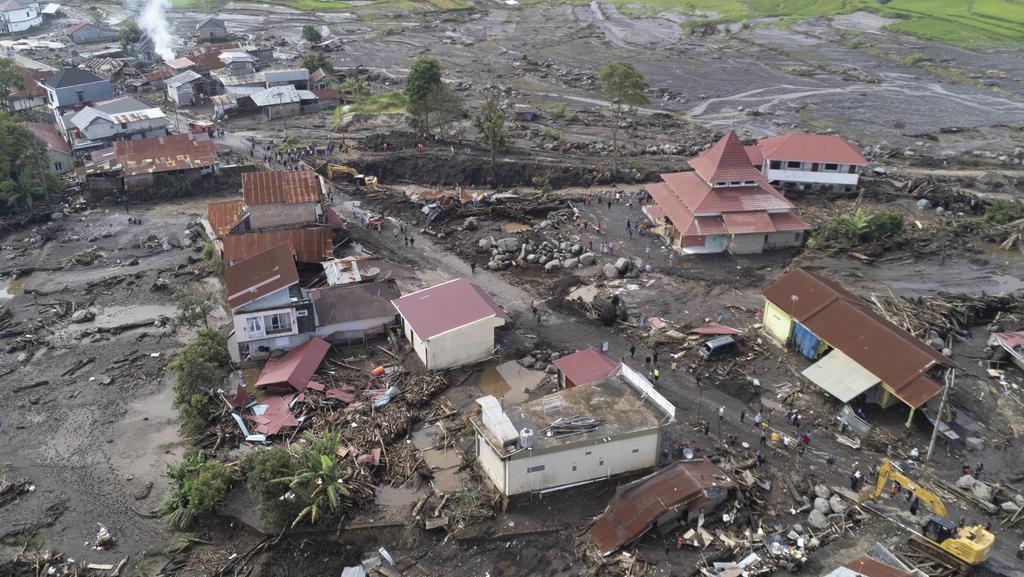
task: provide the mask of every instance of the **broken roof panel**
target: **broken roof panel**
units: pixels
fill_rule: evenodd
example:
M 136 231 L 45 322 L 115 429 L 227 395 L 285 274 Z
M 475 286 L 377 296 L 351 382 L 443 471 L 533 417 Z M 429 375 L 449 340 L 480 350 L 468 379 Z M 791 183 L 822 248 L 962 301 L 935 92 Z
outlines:
M 233 310 L 259 299 L 269 294 L 297 283 L 299 280 L 290 245 L 285 242 L 223 270 L 227 294 L 227 302 Z
M 296 260 L 301 263 L 319 263 L 333 258 L 332 228 L 327 227 L 278 230 L 228 235 L 223 238 L 223 259 L 230 262 L 242 261 L 283 242 L 289 242 Z
M 575 386 L 598 382 L 611 376 L 619 370 L 619 362 L 615 361 L 607 356 L 592 348 L 587 348 L 555 360 L 553 364 L 563 373 L 567 381 L 571 381 Z
M 719 467 L 706 459 L 698 461 L 680 461 L 621 488 L 609 503 L 607 509 L 596 520 L 591 528 L 590 535 L 600 554 L 605 556 L 638 539 L 664 514 L 706 500 L 706 490 L 713 488 L 724 490 L 734 489 L 736 485 Z
M 463 278 L 458 278 L 409 294 L 392 302 L 420 340 L 425 341 L 435 336 L 487 318 L 497 317 L 507 322 L 510 318 L 487 293 L 474 284 Z
M 313 171 L 308 170 L 296 172 L 276 171 L 249 172 L 242 175 L 242 186 L 245 203 L 249 206 L 271 204 L 287 204 L 317 202 L 322 194 L 318 175 Z
M 318 337 L 314 337 L 280 357 L 268 360 L 255 384 L 255 388 L 281 391 L 292 390 L 303 391 L 314 375 L 330 348 L 330 344 Z
M 400 293 L 394 280 L 387 280 L 379 282 L 343 285 L 314 289 L 310 291 L 318 326 L 325 326 L 356 321 L 387 317 L 394 318 L 398 313 L 391 301 L 400 297 Z
M 213 231 L 218 238 L 227 235 L 230 231 L 239 221 L 243 215 L 244 202 L 241 200 L 228 200 L 208 203 L 208 220 Z

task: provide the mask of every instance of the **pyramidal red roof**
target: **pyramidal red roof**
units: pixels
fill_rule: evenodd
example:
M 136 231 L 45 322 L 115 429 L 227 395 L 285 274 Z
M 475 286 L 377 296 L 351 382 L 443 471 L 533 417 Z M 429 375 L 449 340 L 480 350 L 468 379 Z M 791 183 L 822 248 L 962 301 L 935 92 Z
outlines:
M 705 182 L 711 184 L 722 181 L 744 181 L 760 179 L 761 175 L 753 166 L 744 146 L 733 131 L 730 131 L 713 146 L 688 162 L 694 170 Z

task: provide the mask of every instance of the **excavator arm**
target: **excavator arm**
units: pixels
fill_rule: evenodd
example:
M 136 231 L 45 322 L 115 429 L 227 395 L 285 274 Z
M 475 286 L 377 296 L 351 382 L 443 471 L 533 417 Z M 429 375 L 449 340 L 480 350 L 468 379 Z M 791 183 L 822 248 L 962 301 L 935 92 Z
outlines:
M 891 461 L 886 461 L 879 470 L 876 485 L 868 497 L 872 500 L 876 500 L 883 492 L 889 481 L 897 481 L 903 489 L 911 492 L 923 502 L 936 514 L 944 518 L 948 515 L 945 505 L 937 495 L 926 489 L 913 480 L 904 475 Z

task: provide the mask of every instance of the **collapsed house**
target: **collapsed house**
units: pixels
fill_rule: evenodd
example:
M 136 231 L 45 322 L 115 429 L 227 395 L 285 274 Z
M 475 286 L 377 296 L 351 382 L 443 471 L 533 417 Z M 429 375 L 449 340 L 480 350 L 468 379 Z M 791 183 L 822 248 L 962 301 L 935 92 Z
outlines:
M 264 358 L 276 350 L 292 350 L 313 339 L 346 344 L 384 335 L 398 324 L 397 312 L 391 301 L 400 296 L 396 283 L 390 280 L 305 290 L 300 287 L 299 277 L 290 243 L 283 242 L 235 265 L 226 268 L 224 274 L 228 305 L 233 316 L 233 331 L 229 341 L 229 351 L 236 362 Z
M 744 147 L 734 132 L 730 131 L 712 147 L 688 162 L 694 171 L 661 174 L 662 182 L 648 185 L 646 189 L 655 202 L 642 208 L 655 225 L 654 230 L 685 253 L 718 253 L 727 251 L 734 254 L 760 253 L 765 250 L 802 246 L 805 233 L 811 227 L 798 216 L 794 205 L 770 184 L 765 176 L 752 165 Z
M 92 152 L 92 160 L 76 170 L 76 174 L 85 180 L 86 186 L 93 193 L 144 192 L 153 189 L 156 176 L 164 178 L 166 183 L 184 189 L 201 178 L 214 174 L 218 160 L 215 145 L 207 136 L 185 133 L 144 139 L 115 142 L 113 147 Z
M 700 516 L 709 514 L 735 494 L 737 484 L 717 466 L 707 459 L 688 461 L 679 461 L 645 477 L 619 487 L 605 510 L 595 521 L 590 530 L 591 542 L 601 556 L 606 556 L 637 540 L 653 527 L 663 534 L 680 526 L 697 521 Z
M 476 399 L 483 411 L 470 419 L 475 430 L 478 462 L 483 472 L 505 497 L 527 493 L 546 492 L 571 487 L 657 466 L 661 448 L 661 428 L 675 419 L 675 406 L 657 392 L 649 381 L 628 366 L 623 364 L 618 374 L 597 383 L 574 387 L 504 410 L 492 395 Z
M 88 151 L 112 146 L 115 141 L 134 140 L 168 135 L 166 116 L 162 109 L 130 97 L 121 97 L 116 99 L 97 103 L 66 114 L 58 119 L 58 125 L 76 153 L 80 154 Z
M 907 421 L 908 427 L 916 410 L 941 392 L 942 387 L 936 380 L 944 370 L 959 368 L 956 363 L 875 312 L 868 303 L 831 280 L 799 268 L 785 274 L 765 290 L 764 327 L 767 335 L 816 362 L 801 373 L 809 380 L 842 402 L 849 403 L 858 398 L 887 408 L 901 401 L 910 409 Z
M 495 329 L 503 326 L 511 319 L 484 290 L 463 278 L 458 278 L 404 296 L 392 302 L 402 318 L 404 333 L 417 355 L 428 369 L 435 370 L 457 367 L 477 362 L 493 355 L 495 351 Z

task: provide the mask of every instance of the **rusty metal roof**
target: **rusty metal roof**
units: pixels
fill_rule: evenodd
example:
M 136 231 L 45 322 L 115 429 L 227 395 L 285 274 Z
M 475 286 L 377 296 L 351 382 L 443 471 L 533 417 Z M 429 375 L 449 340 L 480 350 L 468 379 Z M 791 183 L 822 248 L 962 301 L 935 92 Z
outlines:
M 567 380 L 566 386 L 570 380 L 573 386 L 583 385 L 603 380 L 614 374 L 619 368 L 618 362 L 592 348 L 586 348 L 556 360 L 552 363 L 563 373 Z
M 860 575 L 867 577 L 909 577 L 916 574 L 913 572 L 907 572 L 880 562 L 867 556 L 862 556 L 847 563 L 842 566 Z
M 601 555 L 607 555 L 641 537 L 662 514 L 694 504 L 702 504 L 706 498 L 705 491 L 712 487 L 719 487 L 725 490 L 735 488 L 735 484 L 719 467 L 705 459 L 698 461 L 683 461 L 675 463 L 621 488 L 609 503 L 605 511 L 597 518 L 590 531 L 591 538 Z
M 229 262 L 239 262 L 284 242 L 289 242 L 297 262 L 306 263 L 318 263 L 333 258 L 332 228 L 327 227 L 279 230 L 229 235 L 223 238 L 223 259 Z
M 318 337 L 314 337 L 280 357 L 268 360 L 255 384 L 256 389 L 283 390 L 293 389 L 300 392 L 305 389 L 329 350 L 331 345 Z
M 244 202 L 240 199 L 236 200 L 219 201 L 208 203 L 208 220 L 213 231 L 218 238 L 227 235 L 234 226 L 240 220 L 243 215 Z
M 886 387 L 910 406 L 919 407 L 942 389 L 936 382 L 924 374 L 936 365 L 958 367 L 955 362 L 922 342 L 873 310 L 866 302 L 833 281 L 798 267 L 781 277 L 764 291 L 764 297 L 828 344 L 841 351 L 881 380 Z
M 244 172 L 242 180 L 242 186 L 244 199 L 247 205 L 283 204 L 316 202 L 320 198 L 321 190 L 318 177 L 314 171 L 287 172 L 281 171 Z
M 299 282 L 290 244 L 285 242 L 225 269 L 224 274 L 228 305 L 234 309 L 259 299 L 269 294 Z
M 186 133 L 135 140 L 114 142 L 114 148 L 92 154 L 94 160 L 75 172 L 81 174 L 120 173 L 125 176 L 204 168 L 215 165 L 218 161 L 214 143 L 205 135 L 196 135 Z M 112 150 L 112 154 L 104 152 Z

